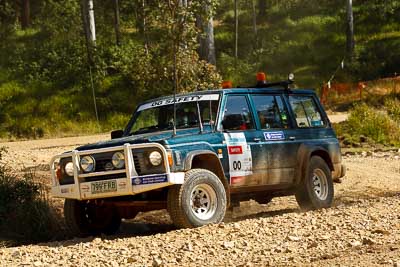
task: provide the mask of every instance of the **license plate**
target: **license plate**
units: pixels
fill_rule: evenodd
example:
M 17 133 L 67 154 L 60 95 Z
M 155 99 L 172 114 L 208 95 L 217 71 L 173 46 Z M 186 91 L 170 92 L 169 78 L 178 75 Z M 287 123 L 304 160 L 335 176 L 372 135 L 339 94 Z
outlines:
M 111 192 L 115 192 L 117 191 L 117 187 L 116 180 L 107 180 L 109 181 L 104 181 L 92 182 L 91 185 L 91 190 L 92 194 L 105 193 Z

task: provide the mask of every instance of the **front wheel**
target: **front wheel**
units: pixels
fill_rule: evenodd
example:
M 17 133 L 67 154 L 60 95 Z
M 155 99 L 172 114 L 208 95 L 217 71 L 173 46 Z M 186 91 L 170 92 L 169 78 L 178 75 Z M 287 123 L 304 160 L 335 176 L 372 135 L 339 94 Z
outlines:
M 306 210 L 310 210 L 323 208 L 327 208 L 331 206 L 333 201 L 334 191 L 331 172 L 327 164 L 322 158 L 317 156 L 314 156 L 310 159 L 308 168 L 306 174 L 295 195 L 298 203 L 301 209 Z
M 64 205 L 64 216 L 67 227 L 74 236 L 79 236 L 83 237 L 91 235 L 96 235 L 103 234 L 110 235 L 117 232 L 121 223 L 121 219 L 117 211 L 114 207 L 106 205 L 98 205 L 91 201 L 81 201 L 70 199 L 66 199 Z
M 208 170 L 200 169 L 194 169 L 189 171 L 185 175 L 185 182 L 181 185 L 174 185 L 169 188 L 168 197 L 168 211 L 175 225 L 180 228 L 190 228 L 202 226 L 208 224 L 222 222 L 225 215 L 227 200 L 225 188 L 222 183 L 216 175 Z

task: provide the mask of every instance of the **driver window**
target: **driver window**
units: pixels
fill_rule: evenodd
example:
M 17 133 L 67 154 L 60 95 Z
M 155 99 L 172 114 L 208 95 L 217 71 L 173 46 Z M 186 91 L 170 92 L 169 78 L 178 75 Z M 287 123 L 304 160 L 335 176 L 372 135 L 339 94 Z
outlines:
M 228 96 L 225 107 L 224 116 L 222 124 L 224 130 L 244 130 L 255 129 L 254 124 L 247 100 L 246 101 L 246 96 L 240 95 L 241 96 L 232 95 Z

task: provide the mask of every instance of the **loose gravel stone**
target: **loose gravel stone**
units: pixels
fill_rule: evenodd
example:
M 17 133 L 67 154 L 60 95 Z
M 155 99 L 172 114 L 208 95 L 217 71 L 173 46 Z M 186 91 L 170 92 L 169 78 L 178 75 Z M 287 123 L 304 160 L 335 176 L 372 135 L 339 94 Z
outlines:
M 123 223 L 123 228 L 139 230 L 133 234 L 125 230 L 118 236 L 77 239 L 34 245 L 29 245 L 12 248 L 0 248 L 0 266 L 241 266 L 364 266 L 383 265 L 400 267 L 400 168 L 399 151 L 390 153 L 376 152 L 365 155 L 351 155 L 345 157 L 345 163 L 348 168 L 348 173 L 341 184 L 335 184 L 335 199 L 333 208 L 307 212 L 300 212 L 294 197 L 275 198 L 269 205 L 260 205 L 253 201 L 243 203 L 234 210 L 232 222 L 191 229 L 174 230 L 169 217 L 165 211 L 158 211 L 139 214 L 135 220 Z M 6 143 L 13 156 L 12 160 L 25 161 L 25 166 L 39 166 L 48 162 L 51 156 L 74 147 L 80 139 L 68 139 L 69 146 L 58 146 L 62 141 L 58 140 Z M 93 141 L 86 137 L 85 142 Z

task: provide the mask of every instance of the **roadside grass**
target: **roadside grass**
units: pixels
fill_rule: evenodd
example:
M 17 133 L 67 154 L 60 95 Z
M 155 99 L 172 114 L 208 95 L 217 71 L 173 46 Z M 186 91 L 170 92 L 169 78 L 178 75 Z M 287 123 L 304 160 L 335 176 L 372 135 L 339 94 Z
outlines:
M 43 184 L 36 182 L 35 173 L 26 173 L 20 177 L 9 168 L 0 163 L 0 241 L 0 245 L 5 246 L 34 243 L 60 239 L 65 233 L 61 216 L 55 209 L 49 200 L 46 188 Z M 2 154 L 6 153 L 5 148 L 0 148 L 0 161 Z
M 112 130 L 123 129 L 130 119 L 130 115 L 115 113 L 110 115 L 105 119 L 97 123 L 95 119 L 82 121 L 80 120 L 76 120 L 60 117 L 58 122 L 53 122 L 44 118 L 37 118 L 27 117 L 23 119 L 19 119 L 11 124 L 7 131 L 0 131 L 0 140 L 8 141 L 33 139 L 52 138 L 70 137 L 75 136 L 90 135 L 111 132 Z
M 375 145 L 379 144 L 389 147 L 400 147 L 400 100 L 396 97 L 386 97 L 381 99 L 383 106 L 375 105 L 368 101 L 362 102 L 357 104 L 350 110 L 350 114 L 348 120 L 334 125 L 336 131 L 344 147 L 359 147 L 365 145 Z

